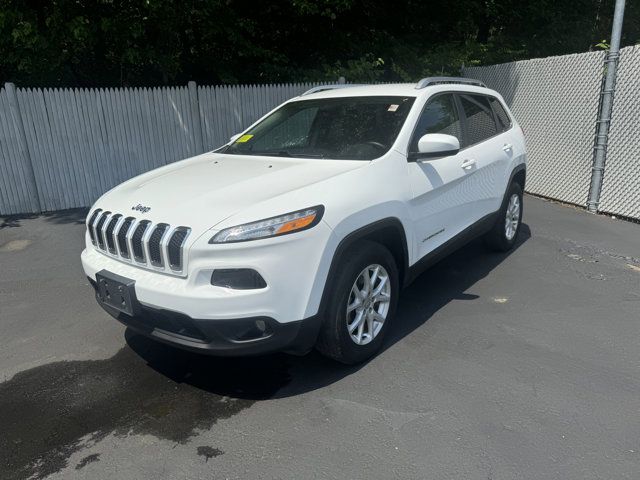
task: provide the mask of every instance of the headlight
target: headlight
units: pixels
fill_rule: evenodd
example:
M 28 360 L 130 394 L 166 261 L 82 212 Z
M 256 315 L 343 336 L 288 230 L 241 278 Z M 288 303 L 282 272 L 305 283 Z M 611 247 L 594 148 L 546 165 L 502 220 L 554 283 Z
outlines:
M 217 233 L 209 242 L 211 244 L 239 242 L 278 236 L 297 232 L 311 228 L 317 224 L 321 219 L 324 212 L 324 207 L 320 205 L 274 217 L 225 229 Z

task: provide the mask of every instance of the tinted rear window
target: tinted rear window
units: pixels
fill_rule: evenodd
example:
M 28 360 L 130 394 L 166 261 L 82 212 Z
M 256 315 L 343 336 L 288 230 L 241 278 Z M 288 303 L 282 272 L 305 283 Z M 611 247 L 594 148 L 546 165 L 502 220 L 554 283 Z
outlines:
M 502 104 L 498 99 L 494 97 L 490 97 L 490 102 L 498 118 L 500 125 L 500 130 L 503 131 L 508 130 L 511 126 L 511 120 L 509 116 L 502 105 Z
M 460 96 L 462 107 L 467 120 L 466 124 L 467 128 L 465 145 L 472 145 L 480 142 L 497 134 L 498 130 L 495 121 L 492 109 L 486 96 L 478 95 L 469 95 L 465 94 Z

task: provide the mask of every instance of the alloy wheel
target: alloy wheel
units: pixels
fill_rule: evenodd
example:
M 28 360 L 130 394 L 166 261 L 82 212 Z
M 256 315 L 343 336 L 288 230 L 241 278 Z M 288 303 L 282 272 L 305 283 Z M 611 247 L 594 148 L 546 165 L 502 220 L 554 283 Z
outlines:
M 391 284 L 388 273 L 382 265 L 372 264 L 363 269 L 357 277 L 351 289 L 348 299 L 346 310 L 346 319 L 348 332 L 352 341 L 358 345 L 365 345 L 371 342 L 381 330 L 389 312 L 391 289 Z
M 517 231 L 520 219 L 520 198 L 518 194 L 513 194 L 510 198 L 506 211 L 505 226 L 505 235 L 507 240 L 511 241 L 514 237 Z

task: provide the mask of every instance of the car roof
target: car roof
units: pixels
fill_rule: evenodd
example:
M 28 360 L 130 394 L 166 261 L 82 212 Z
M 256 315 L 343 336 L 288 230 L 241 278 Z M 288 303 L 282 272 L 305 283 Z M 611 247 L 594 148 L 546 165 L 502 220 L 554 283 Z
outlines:
M 418 97 L 424 95 L 429 95 L 441 91 L 455 91 L 490 94 L 497 96 L 497 92 L 487 88 L 459 83 L 444 83 L 431 85 L 421 88 L 416 88 L 417 83 L 398 83 L 394 84 L 354 85 L 327 85 L 325 90 L 306 93 L 294 99 L 299 100 L 346 97 L 361 96 L 391 96 Z

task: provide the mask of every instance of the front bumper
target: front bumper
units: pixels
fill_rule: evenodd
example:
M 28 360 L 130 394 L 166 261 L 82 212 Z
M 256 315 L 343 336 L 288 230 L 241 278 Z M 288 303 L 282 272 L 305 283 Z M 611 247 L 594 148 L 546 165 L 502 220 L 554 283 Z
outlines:
M 95 280 L 88 278 L 94 288 L 98 304 L 110 315 L 135 332 L 176 347 L 205 354 L 224 356 L 237 356 L 256 355 L 279 351 L 302 355 L 313 349 L 320 326 L 320 318 L 316 315 L 303 320 L 281 323 L 269 317 L 253 317 L 219 320 L 195 319 L 183 314 L 167 310 L 152 308 L 138 303 L 134 316 L 119 311 L 102 302 L 98 294 Z
M 98 301 L 107 312 L 132 329 L 161 341 L 192 350 L 213 354 L 245 355 L 280 350 L 295 353 L 304 353 L 312 347 L 318 330 L 316 326 L 320 301 L 330 262 L 333 236 L 330 228 L 322 222 L 312 229 L 295 234 L 267 240 L 212 246 L 207 243 L 210 233 L 189 246 L 188 270 L 184 276 L 169 275 L 114 258 L 96 249 L 87 237 L 87 247 L 81 254 L 83 270 L 95 288 L 96 274 L 104 271 L 135 281 L 135 295 L 138 308 L 135 315 L 126 315 Z M 238 269 L 249 268 L 258 272 L 266 282 L 266 287 L 242 290 L 211 285 L 212 272 L 218 269 Z M 247 338 L 247 329 L 263 326 L 268 333 L 259 338 Z
M 81 256 L 83 268 L 87 277 L 95 280 L 96 273 L 105 270 L 135 281 L 137 297 L 141 304 L 152 308 L 180 312 L 192 318 L 219 320 L 248 317 L 270 317 L 281 323 L 285 323 L 313 316 L 317 313 L 330 259 L 332 231 L 322 222 L 313 228 L 295 235 L 287 235 L 277 238 L 225 245 L 209 245 L 207 241 L 212 232 L 188 247 L 188 270 L 183 277 L 170 275 L 115 258 L 96 249 L 87 237 L 87 246 Z M 241 290 L 211 286 L 211 276 L 215 269 L 244 269 L 253 269 L 259 273 L 268 285 L 264 288 Z

